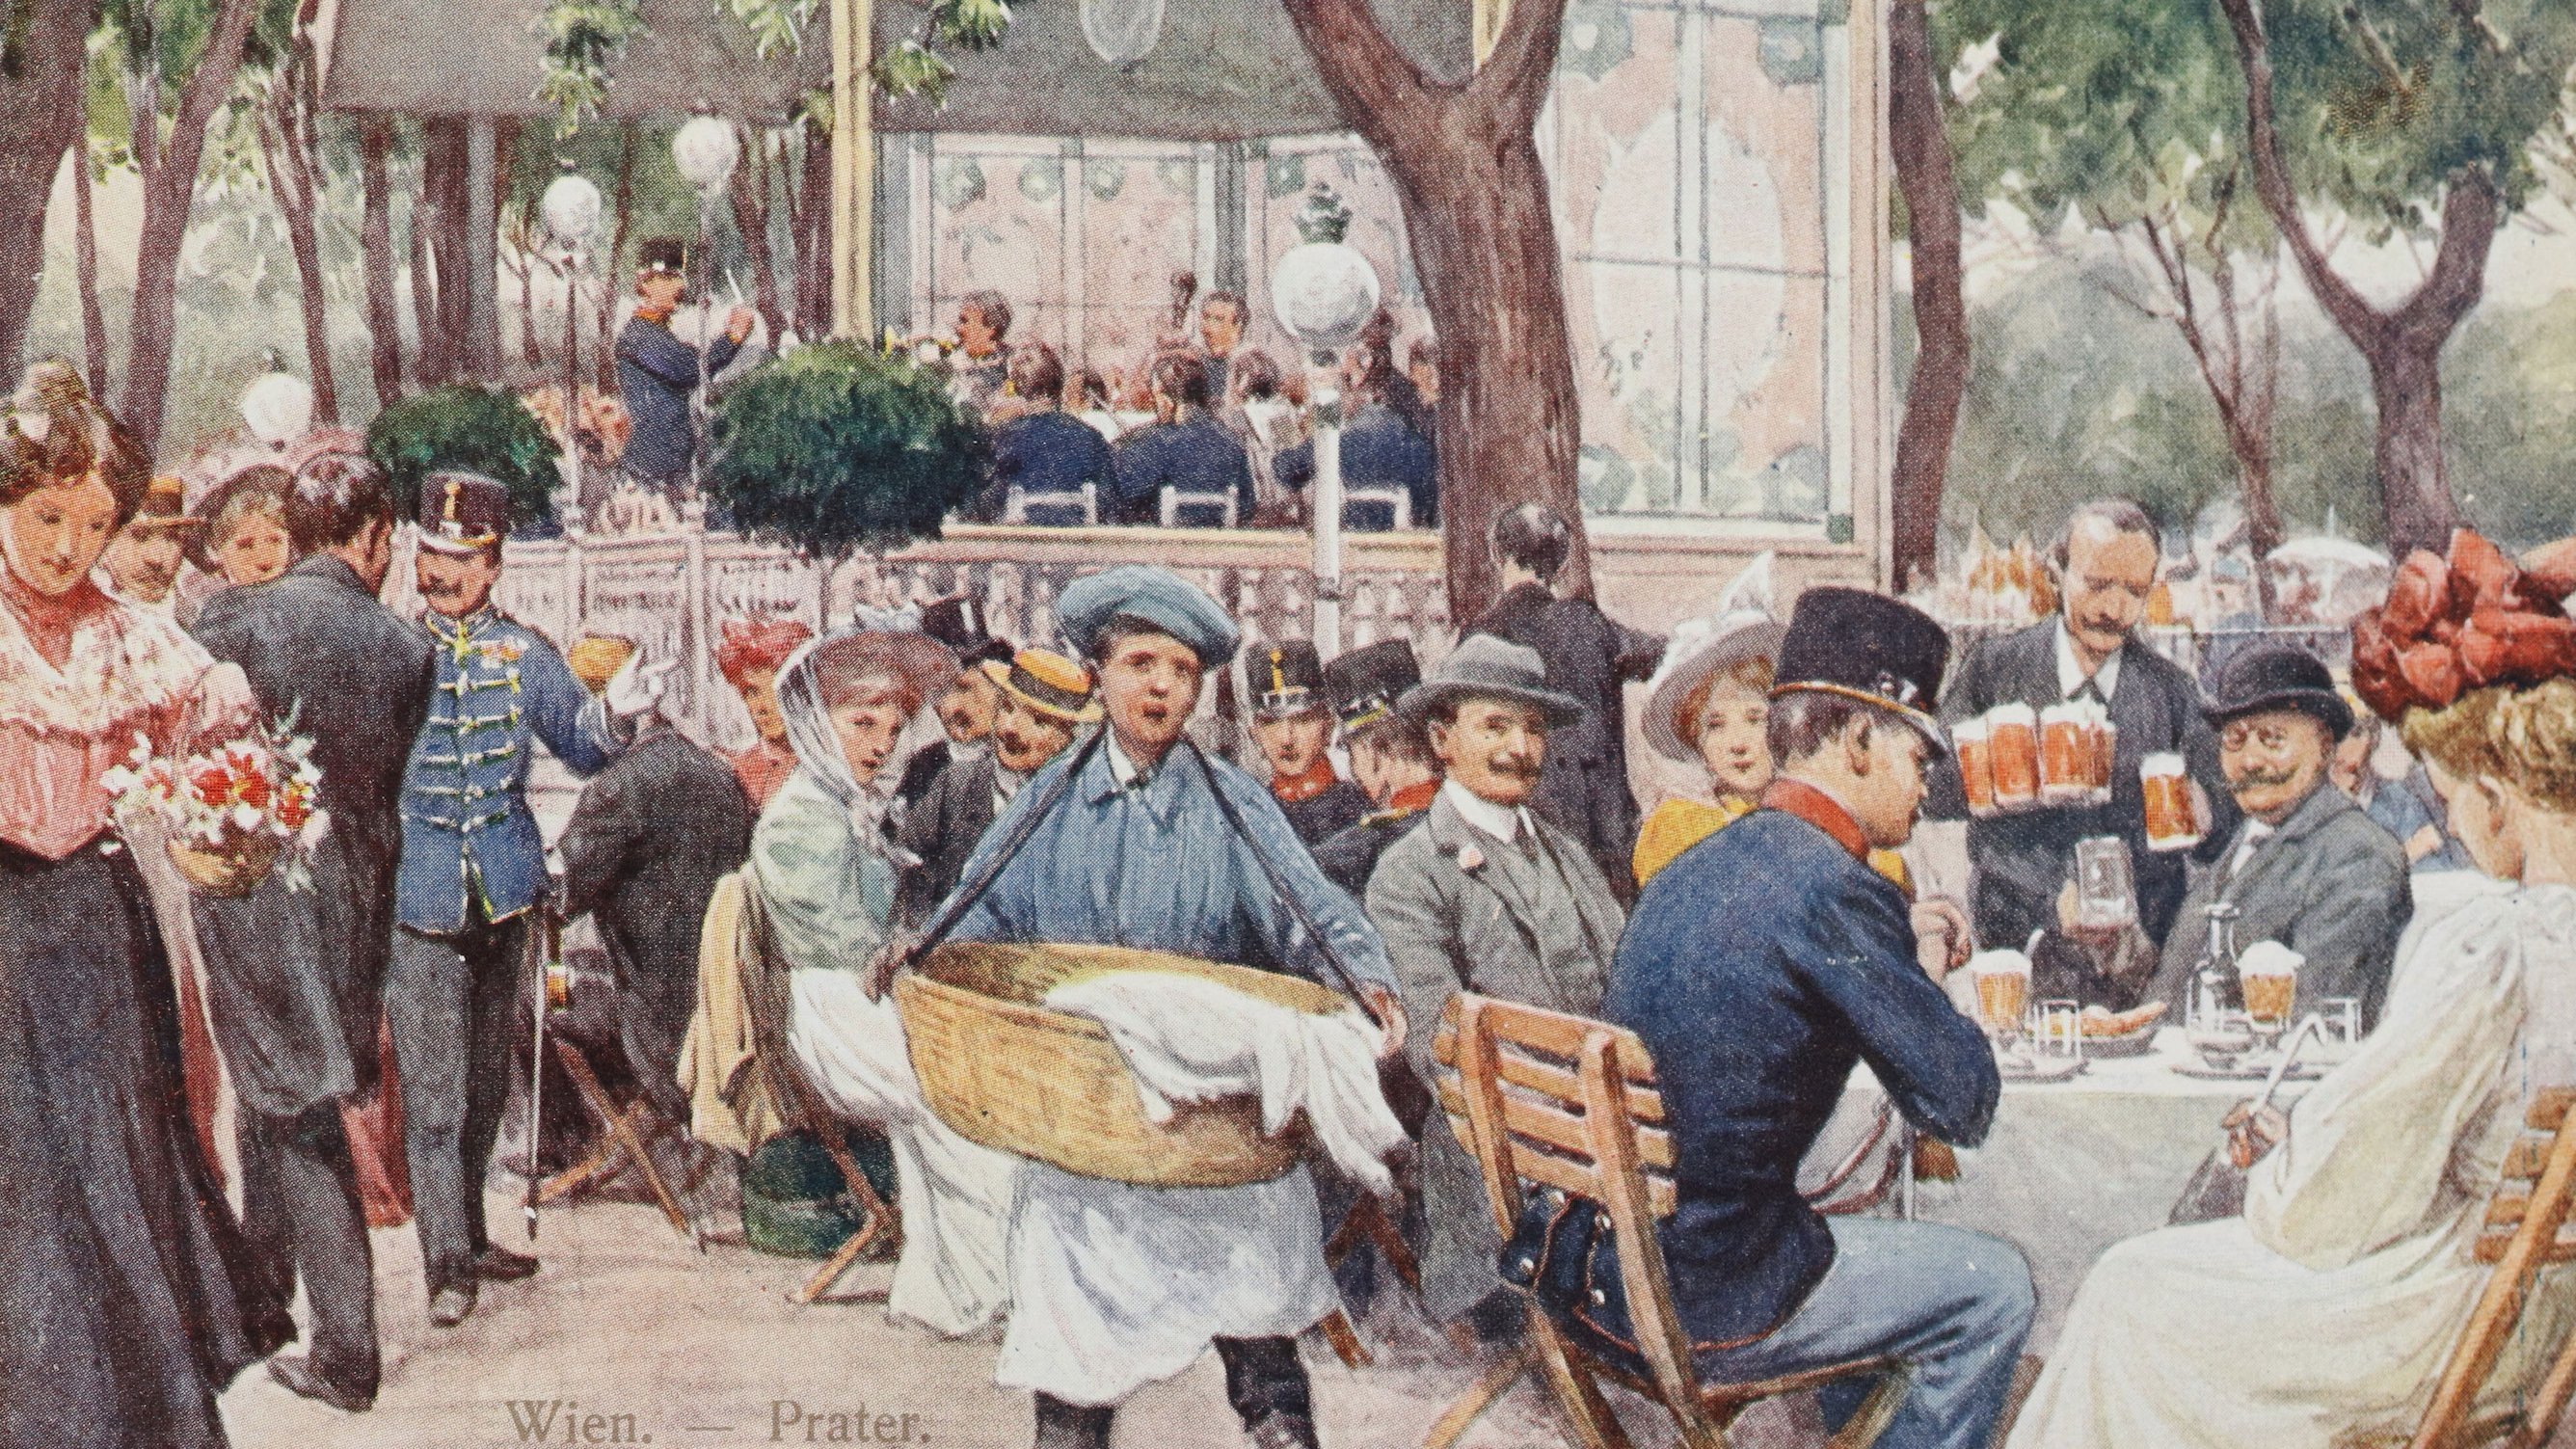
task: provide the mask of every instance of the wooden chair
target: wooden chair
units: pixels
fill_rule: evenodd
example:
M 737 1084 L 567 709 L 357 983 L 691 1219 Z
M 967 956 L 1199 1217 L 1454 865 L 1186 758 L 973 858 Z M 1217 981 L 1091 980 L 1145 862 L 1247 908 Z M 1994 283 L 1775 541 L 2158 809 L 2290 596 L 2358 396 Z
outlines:
M 1165 484 L 1158 491 L 1158 516 L 1161 527 L 1170 528 L 1180 526 L 1180 516 L 1185 510 L 1193 513 L 1214 510 L 1220 521 L 1214 526 L 1231 529 L 1239 526 L 1239 502 L 1233 491 L 1215 492 L 1184 491 Z
M 2560 1345 L 2548 1372 L 2525 1401 L 2504 1412 L 2474 1417 L 2475 1405 L 2543 1270 L 2576 1261 L 2576 1231 L 2567 1226 L 2576 1168 L 2576 1088 L 2554 1088 L 2538 1093 L 2525 1115 L 2526 1130 L 2508 1152 L 2472 1253 L 2478 1262 L 2494 1265 L 2488 1281 L 2446 1364 L 2427 1412 L 2409 1443 L 2409 1449 L 2459 1449 L 2501 1442 L 2510 1449 L 2535 1449 L 2549 1442 L 2576 1387 L 2576 1332 Z
M 535 1197 L 542 1204 L 565 1198 L 592 1178 L 605 1175 L 623 1161 L 635 1165 L 672 1228 L 704 1249 L 697 1227 L 677 1201 L 648 1151 L 649 1144 L 672 1128 L 657 1117 L 641 1096 L 621 1108 L 607 1092 L 589 1060 L 575 1043 L 558 1034 L 548 1041 L 586 1106 L 602 1127 L 601 1136 L 580 1162 L 547 1177 L 539 1186 Z
M 1597 1386 L 1605 1378 L 1624 1384 L 1665 1408 L 1688 1449 L 1724 1449 L 1727 1426 L 1753 1403 L 1864 1375 L 1881 1381 L 1861 1410 L 1832 1442 L 1831 1449 L 1863 1449 L 1880 1435 L 1905 1393 L 1901 1367 L 1875 1358 L 1754 1382 L 1703 1382 L 1696 1373 L 1688 1337 L 1677 1319 L 1656 1228 L 1678 1208 L 1673 1145 L 1649 1054 L 1633 1033 L 1583 1018 L 1463 993 L 1451 1002 L 1433 1049 L 1443 1068 L 1437 1092 L 1458 1137 L 1480 1161 L 1496 1226 L 1507 1239 L 1520 1221 L 1526 1185 L 1597 1202 L 1619 1246 L 1621 1277 L 1647 1376 L 1588 1354 L 1533 1300 L 1527 1303 L 1528 1357 L 1498 1367 L 1436 1423 L 1429 1443 L 1444 1447 L 1534 1359 L 1585 1449 L 1626 1449 L 1628 1440 Z
M 1087 527 L 1099 524 L 1098 484 L 1085 481 L 1077 491 L 1030 491 L 1015 483 L 1006 490 L 1003 522 L 1022 526 L 1028 522 L 1028 511 L 1032 508 L 1077 511 Z

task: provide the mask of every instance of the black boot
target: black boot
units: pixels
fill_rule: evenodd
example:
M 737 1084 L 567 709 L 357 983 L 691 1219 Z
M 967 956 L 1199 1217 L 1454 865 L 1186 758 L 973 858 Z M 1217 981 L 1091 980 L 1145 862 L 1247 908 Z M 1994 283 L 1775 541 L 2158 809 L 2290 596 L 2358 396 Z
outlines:
M 1035 1432 L 1034 1449 L 1109 1449 L 1115 1405 L 1091 1406 L 1076 1405 L 1041 1392 L 1035 1396 Z
M 1229 1401 L 1237 1412 L 1255 1449 L 1317 1449 L 1318 1441 L 1313 1419 L 1309 1378 L 1293 1339 L 1282 1336 L 1248 1339 L 1219 1338 L 1214 1343 L 1225 1368 Z
M 1253 1449 L 1320 1449 L 1315 1425 L 1307 1415 L 1278 1410 L 1247 1426 L 1247 1434 Z

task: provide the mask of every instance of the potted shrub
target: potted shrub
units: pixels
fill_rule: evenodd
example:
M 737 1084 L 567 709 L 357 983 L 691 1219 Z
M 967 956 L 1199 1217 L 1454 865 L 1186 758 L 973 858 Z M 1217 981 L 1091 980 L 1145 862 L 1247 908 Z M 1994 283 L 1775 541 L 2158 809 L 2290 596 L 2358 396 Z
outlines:
M 836 559 L 860 549 L 878 552 L 938 535 L 946 513 L 967 503 L 985 484 L 989 451 L 983 432 L 952 401 L 945 375 L 902 355 L 838 342 L 807 346 L 760 368 L 733 385 L 716 406 L 707 487 L 743 533 L 780 541 L 815 559 Z

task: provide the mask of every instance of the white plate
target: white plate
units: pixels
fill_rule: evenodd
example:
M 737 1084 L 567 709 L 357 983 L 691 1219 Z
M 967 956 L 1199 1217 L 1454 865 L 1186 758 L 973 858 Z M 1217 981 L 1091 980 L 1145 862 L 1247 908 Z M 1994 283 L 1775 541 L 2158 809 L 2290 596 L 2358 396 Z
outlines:
M 2267 1060 L 2255 1060 L 2224 1068 L 2220 1068 L 2196 1061 L 2176 1064 L 2172 1070 L 2178 1075 L 2199 1080 L 2227 1080 L 2258 1081 L 2267 1080 L 2275 1063 Z M 2303 1059 L 2284 1074 L 2284 1081 L 2313 1081 L 2324 1075 L 2325 1065 Z
M 2003 1081 L 2010 1083 L 2047 1083 L 2067 1080 L 2084 1071 L 2087 1062 L 2079 1058 L 2042 1057 L 2028 1062 L 2016 1061 L 1998 1063 L 1999 1073 Z
M 2087 1059 L 2113 1059 L 2143 1057 L 2151 1053 L 2157 1033 L 2156 1027 L 2152 1025 L 2144 1029 L 2117 1036 L 2088 1036 L 2082 1038 L 2082 1052 Z

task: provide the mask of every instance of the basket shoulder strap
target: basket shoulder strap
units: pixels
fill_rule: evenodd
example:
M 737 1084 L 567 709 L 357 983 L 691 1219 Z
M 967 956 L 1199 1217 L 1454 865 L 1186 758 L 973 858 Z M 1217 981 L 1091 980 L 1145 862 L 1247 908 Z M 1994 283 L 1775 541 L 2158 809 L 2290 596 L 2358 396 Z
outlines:
M 1011 830 L 985 860 L 982 868 L 952 895 L 938 916 L 906 954 L 904 965 L 909 967 L 945 939 L 973 906 L 985 895 L 1047 817 L 1053 813 L 1101 745 L 1108 729 L 1103 725 L 1081 745 L 1066 769 L 1051 783 L 1045 796 L 1019 817 Z
M 1224 790 L 1204 752 L 1186 737 L 1183 742 L 1197 764 L 1224 820 L 1249 849 L 1272 892 L 1311 939 L 1343 991 L 1377 1024 L 1384 1026 L 1366 1000 L 1355 975 L 1327 933 L 1295 891 Z

